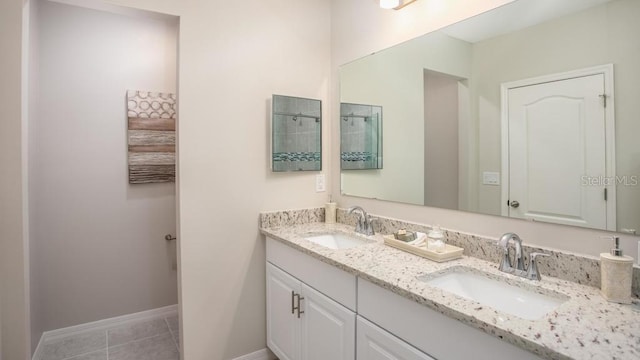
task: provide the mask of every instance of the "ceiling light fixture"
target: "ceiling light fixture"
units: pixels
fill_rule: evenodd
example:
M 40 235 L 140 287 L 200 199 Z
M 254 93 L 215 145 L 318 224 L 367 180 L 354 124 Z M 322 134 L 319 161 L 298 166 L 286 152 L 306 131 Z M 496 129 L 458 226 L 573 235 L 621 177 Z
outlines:
M 417 0 L 380 0 L 380 7 L 384 9 L 392 9 L 397 10 L 401 9 L 410 4 L 416 1 Z
M 400 0 L 380 0 L 380 7 L 384 9 L 392 9 L 400 5 Z

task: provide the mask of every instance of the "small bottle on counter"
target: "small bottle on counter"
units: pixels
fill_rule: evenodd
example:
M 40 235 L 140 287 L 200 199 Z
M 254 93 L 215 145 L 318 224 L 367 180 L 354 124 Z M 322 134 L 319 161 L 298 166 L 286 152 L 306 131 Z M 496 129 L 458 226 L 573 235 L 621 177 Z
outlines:
M 628 256 L 623 255 L 622 249 L 619 248 L 619 237 L 615 236 L 605 238 L 614 240 L 614 248 L 611 249 L 609 253 L 600 253 L 601 281 L 601 295 L 608 301 L 616 303 L 627 304 L 631 304 L 632 277 L 633 267 L 633 258 Z
M 427 249 L 437 252 L 443 252 L 446 246 L 445 241 L 444 233 L 442 231 L 439 226 L 435 226 L 428 232 L 427 239 Z
M 329 201 L 329 202 L 325 204 L 325 223 L 328 224 L 332 224 L 336 223 L 337 208 L 337 204 L 336 203 L 331 201 L 331 197 L 330 196 Z

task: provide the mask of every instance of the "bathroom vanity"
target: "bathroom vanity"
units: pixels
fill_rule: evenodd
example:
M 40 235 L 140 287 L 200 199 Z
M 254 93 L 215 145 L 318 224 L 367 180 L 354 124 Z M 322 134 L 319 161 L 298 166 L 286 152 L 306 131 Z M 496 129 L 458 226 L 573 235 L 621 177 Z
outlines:
M 315 222 L 268 227 L 263 221 L 261 232 L 266 236 L 267 284 L 267 345 L 281 359 L 465 359 L 569 359 L 602 358 L 634 359 L 640 357 L 640 344 L 636 336 L 640 333 L 640 312 L 637 307 L 609 303 L 602 299 L 597 288 L 547 276 L 538 281 L 524 279 L 497 271 L 498 263 L 467 256 L 450 262 L 437 263 L 385 246 L 381 235 L 364 237 L 355 234 L 351 225 Z M 510 309 L 498 309 L 463 297 L 437 287 L 428 281 L 438 275 L 450 273 L 457 269 L 464 269 L 546 297 L 558 299 L 556 307 L 536 315 L 515 315 Z M 362 239 L 359 244 L 331 245 L 307 240 L 320 234 L 338 234 Z

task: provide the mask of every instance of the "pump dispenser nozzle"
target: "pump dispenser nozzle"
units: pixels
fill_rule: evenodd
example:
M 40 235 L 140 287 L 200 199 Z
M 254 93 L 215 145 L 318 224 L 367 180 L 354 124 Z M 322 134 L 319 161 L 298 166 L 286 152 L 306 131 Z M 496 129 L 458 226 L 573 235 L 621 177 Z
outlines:
M 614 249 L 613 247 L 610 251 L 610 254 L 614 256 L 623 256 L 623 252 L 621 248 L 618 246 L 620 246 L 619 242 L 620 238 L 617 236 L 611 236 L 613 237 L 609 237 L 614 241 Z

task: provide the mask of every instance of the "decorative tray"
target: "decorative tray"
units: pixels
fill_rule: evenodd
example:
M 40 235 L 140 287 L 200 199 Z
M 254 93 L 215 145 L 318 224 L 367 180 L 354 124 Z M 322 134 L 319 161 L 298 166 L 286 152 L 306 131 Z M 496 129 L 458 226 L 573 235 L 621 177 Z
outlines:
M 384 235 L 384 244 L 415 255 L 437 262 L 444 262 L 454 260 L 462 257 L 464 249 L 449 244 L 445 244 L 445 249 L 441 252 L 437 252 L 427 249 L 426 246 L 420 246 L 412 245 L 402 241 L 395 239 L 393 235 Z

